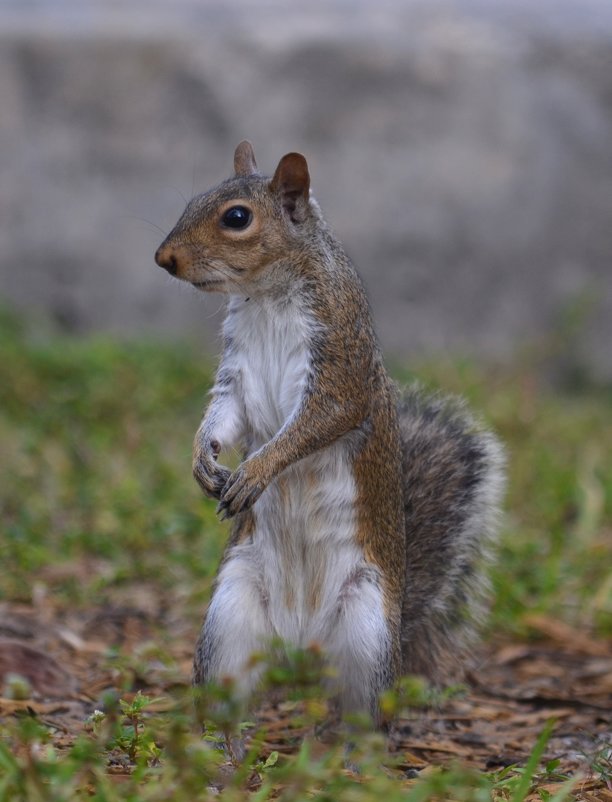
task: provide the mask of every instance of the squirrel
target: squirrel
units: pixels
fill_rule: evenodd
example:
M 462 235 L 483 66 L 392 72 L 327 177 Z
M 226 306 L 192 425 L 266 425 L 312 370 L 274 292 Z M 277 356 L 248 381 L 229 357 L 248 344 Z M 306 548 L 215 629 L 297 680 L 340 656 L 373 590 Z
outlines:
M 209 404 L 194 439 L 193 474 L 205 494 L 219 500 L 219 512 L 234 521 L 194 654 L 194 684 L 199 685 L 231 676 L 245 698 L 255 690 L 261 669 L 249 658 L 275 637 L 298 647 L 319 644 L 334 672 L 333 691 L 343 711 L 364 711 L 380 722 L 379 695 L 403 674 L 419 674 L 435 685 L 452 680 L 467 653 L 487 595 L 486 564 L 496 530 L 503 483 L 504 452 L 496 439 L 466 412 L 461 402 L 428 395 L 418 386 L 399 391 L 385 370 L 362 280 L 311 195 L 308 162 L 299 152 L 284 155 L 271 179 L 259 173 L 251 143 L 242 141 L 234 153 L 235 176 L 190 201 L 180 219 L 155 254 L 156 264 L 202 291 L 226 293 L 228 301 L 223 350 Z M 244 459 L 234 472 L 218 463 L 221 451 L 240 445 Z

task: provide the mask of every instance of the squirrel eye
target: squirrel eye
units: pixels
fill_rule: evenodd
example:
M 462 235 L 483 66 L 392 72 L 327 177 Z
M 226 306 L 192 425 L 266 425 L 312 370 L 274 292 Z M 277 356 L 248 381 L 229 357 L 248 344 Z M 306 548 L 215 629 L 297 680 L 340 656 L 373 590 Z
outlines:
M 222 216 L 222 224 L 226 227 L 234 229 L 242 229 L 247 227 L 250 223 L 252 219 L 252 214 L 249 209 L 243 206 L 235 206 L 228 209 Z

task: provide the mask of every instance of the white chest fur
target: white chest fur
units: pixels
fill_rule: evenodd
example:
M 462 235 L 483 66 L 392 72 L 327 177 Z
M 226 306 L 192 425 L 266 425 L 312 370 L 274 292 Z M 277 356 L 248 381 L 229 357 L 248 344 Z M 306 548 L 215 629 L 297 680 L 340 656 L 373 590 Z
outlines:
M 228 365 L 233 374 L 238 377 L 238 389 L 243 406 L 247 431 L 251 435 L 255 449 L 270 439 L 296 410 L 306 387 L 310 365 L 309 343 L 315 324 L 289 299 L 253 299 L 233 298 L 230 304 L 223 332 L 232 342 Z
M 343 585 L 363 564 L 363 555 L 356 542 L 355 483 L 345 441 L 341 438 L 328 447 L 297 462 L 272 481 L 253 508 L 255 527 L 252 540 L 235 548 L 235 557 L 257 580 L 266 598 L 270 626 L 275 634 L 291 642 L 302 645 L 324 639 L 329 622 L 334 616 Z M 308 382 L 311 356 L 309 345 L 316 324 L 288 299 L 245 300 L 236 298 L 231 301 L 224 332 L 231 342 L 227 365 L 236 379 L 236 388 L 240 396 L 251 453 L 270 440 L 298 409 Z

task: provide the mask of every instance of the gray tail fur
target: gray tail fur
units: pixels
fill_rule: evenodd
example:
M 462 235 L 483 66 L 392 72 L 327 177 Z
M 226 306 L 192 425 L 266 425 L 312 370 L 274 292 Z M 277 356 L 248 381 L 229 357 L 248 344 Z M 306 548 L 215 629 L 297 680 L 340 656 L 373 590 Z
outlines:
M 426 395 L 417 385 L 403 391 L 398 407 L 402 442 L 404 497 L 407 543 L 407 581 L 402 613 L 402 670 L 404 674 L 420 674 L 436 685 L 457 679 L 485 610 L 489 586 L 486 570 L 497 526 L 504 481 L 504 457 L 502 448 L 494 436 L 481 428 L 458 400 Z

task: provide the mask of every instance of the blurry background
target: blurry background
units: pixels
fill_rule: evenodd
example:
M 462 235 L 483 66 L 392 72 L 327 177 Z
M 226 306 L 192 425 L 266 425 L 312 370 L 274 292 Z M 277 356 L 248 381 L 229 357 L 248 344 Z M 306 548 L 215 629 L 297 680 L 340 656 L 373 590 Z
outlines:
M 239 0 L 3 0 L 0 4 L 0 299 L 31 317 L 77 333 L 93 330 L 151 334 L 159 338 L 194 336 L 212 354 L 218 349 L 220 296 L 207 299 L 171 281 L 152 261 L 155 248 L 183 210 L 185 199 L 230 175 L 234 145 L 243 138 L 252 139 L 261 170 L 270 174 L 283 152 L 300 149 L 309 159 L 315 195 L 366 279 L 384 349 L 395 355 L 468 354 L 487 361 L 506 360 L 534 342 L 547 353 L 546 363 L 556 377 L 612 379 L 612 6 L 604 0 L 409 0 L 309 0 L 308 4 Z

